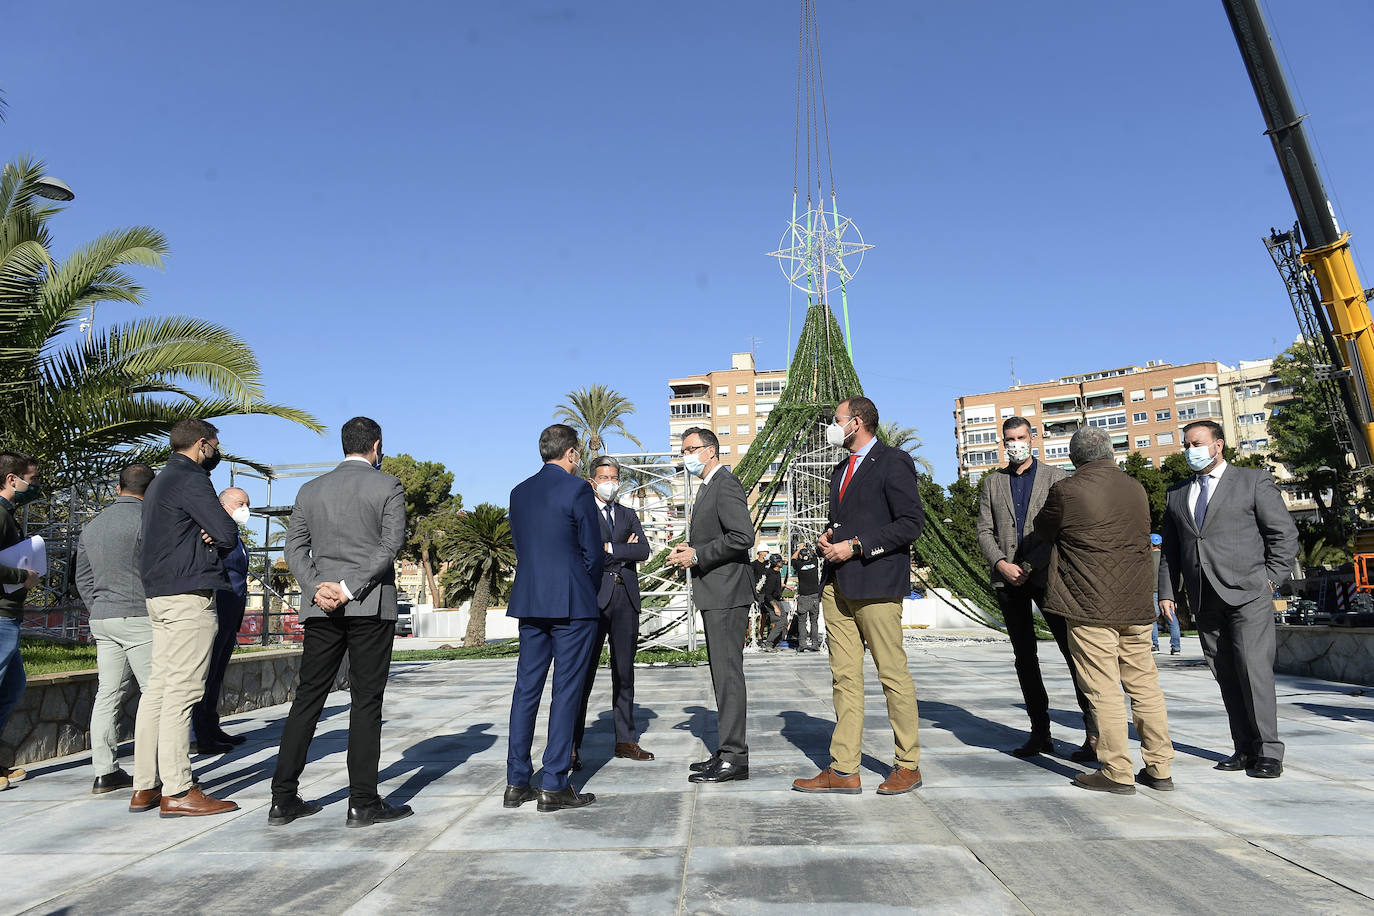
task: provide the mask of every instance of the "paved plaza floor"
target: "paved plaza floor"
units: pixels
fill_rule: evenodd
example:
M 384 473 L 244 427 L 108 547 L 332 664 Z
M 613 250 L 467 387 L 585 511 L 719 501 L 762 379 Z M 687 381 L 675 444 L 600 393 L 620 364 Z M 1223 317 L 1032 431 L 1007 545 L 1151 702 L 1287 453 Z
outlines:
M 414 805 L 416 816 L 394 824 L 346 830 L 346 694 L 331 695 L 302 784 L 302 794 L 326 803 L 323 813 L 280 828 L 267 828 L 268 786 L 285 707 L 268 708 L 225 721 L 249 742 L 225 756 L 195 758 L 195 770 L 208 793 L 237 800 L 242 810 L 219 817 L 168 820 L 127 812 L 128 791 L 91 797 L 89 754 L 33 767 L 30 779 L 0 795 L 0 911 L 52 914 L 307 913 L 880 913 L 1374 913 L 1374 690 L 1293 677 L 1279 678 L 1281 731 L 1288 748 L 1285 774 L 1274 782 L 1211 769 L 1231 748 L 1217 689 L 1192 639 L 1179 657 L 1159 657 L 1177 763 L 1172 794 L 1141 789 L 1132 797 L 1085 792 L 1068 783 L 1082 768 L 1066 757 L 1084 738 L 1067 676 L 1052 643 L 1040 644 L 1056 723 L 1057 755 L 1022 761 L 1006 753 L 1024 739 L 1025 717 L 1007 643 L 919 640 L 908 649 L 920 700 L 924 787 L 902 797 L 873 794 L 891 762 L 891 737 L 875 673 L 869 668 L 862 796 L 814 796 L 789 791 L 791 780 L 825 766 L 832 715 L 826 655 L 756 654 L 748 656 L 750 780 L 716 786 L 689 785 L 686 767 L 714 743 L 714 706 L 706 667 L 638 669 L 637 713 L 652 763 L 613 759 L 608 674 L 603 670 L 592 707 L 605 710 L 586 734 L 584 770 L 574 781 L 598 795 L 590 808 L 547 814 L 501 807 L 513 660 L 396 664 L 388 693 L 382 752 L 383 794 Z

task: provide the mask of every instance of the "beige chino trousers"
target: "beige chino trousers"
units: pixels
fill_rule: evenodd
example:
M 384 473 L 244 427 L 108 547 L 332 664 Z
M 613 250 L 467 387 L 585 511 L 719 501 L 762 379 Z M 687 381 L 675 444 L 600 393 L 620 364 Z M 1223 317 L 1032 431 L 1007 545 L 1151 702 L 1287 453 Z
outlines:
M 1129 744 L 1126 709 L 1122 691 L 1130 698 L 1131 711 L 1140 741 L 1142 757 L 1153 777 L 1170 778 L 1174 753 L 1168 732 L 1166 708 L 1151 647 L 1151 625 L 1111 626 L 1086 624 L 1070 620 L 1068 630 L 1070 651 L 1077 670 L 1079 685 L 1091 703 L 1098 728 L 1097 756 L 1107 777 L 1118 783 L 1135 783 Z
M 214 590 L 203 590 L 184 594 L 146 599 L 153 633 L 151 673 L 138 707 L 135 729 L 134 790 L 149 789 L 161 784 L 163 795 L 179 795 L 192 787 L 192 776 L 189 756 L 191 711 L 203 696 L 217 624 Z

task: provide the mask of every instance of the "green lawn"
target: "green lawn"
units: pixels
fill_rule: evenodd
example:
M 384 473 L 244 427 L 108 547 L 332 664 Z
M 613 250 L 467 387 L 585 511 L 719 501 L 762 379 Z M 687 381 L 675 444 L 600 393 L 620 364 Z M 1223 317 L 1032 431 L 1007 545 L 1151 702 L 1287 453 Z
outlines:
M 21 651 L 26 675 L 31 676 L 71 671 L 92 670 L 96 668 L 96 649 L 94 645 L 69 645 L 28 638 L 21 638 Z

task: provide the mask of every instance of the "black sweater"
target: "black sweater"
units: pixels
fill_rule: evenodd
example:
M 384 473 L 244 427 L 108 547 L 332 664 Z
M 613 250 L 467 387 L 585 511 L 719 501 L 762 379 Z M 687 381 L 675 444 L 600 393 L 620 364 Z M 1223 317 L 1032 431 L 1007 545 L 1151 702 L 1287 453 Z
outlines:
M 143 498 L 141 576 L 148 599 L 211 589 L 229 589 L 229 582 L 221 559 L 238 545 L 239 528 L 220 504 L 207 472 L 198 464 L 180 453 L 174 453 L 165 468 L 150 484 Z M 201 537 L 202 530 L 211 536 L 214 545 L 206 544 Z

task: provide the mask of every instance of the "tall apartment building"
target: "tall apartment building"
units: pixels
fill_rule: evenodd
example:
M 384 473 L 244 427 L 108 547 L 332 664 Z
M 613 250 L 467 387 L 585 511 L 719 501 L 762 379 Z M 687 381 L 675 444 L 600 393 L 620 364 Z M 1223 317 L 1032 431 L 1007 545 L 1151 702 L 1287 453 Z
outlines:
M 1067 376 L 1052 381 L 1015 386 L 1009 390 L 956 397 L 955 428 L 960 475 L 973 481 L 1006 462 L 1001 445 L 1001 421 L 1016 414 L 1030 421 L 1033 431 L 1033 453 L 1045 462 L 1070 469 L 1069 440 L 1084 425 L 1104 428 L 1111 436 L 1114 448 L 1122 458 L 1136 450 L 1155 466 L 1180 447 L 1180 430 L 1187 423 L 1201 419 L 1224 420 L 1219 375 L 1224 367 L 1214 361 L 1175 365 L 1159 362 Z
M 1020 385 L 1001 391 L 963 396 L 955 399 L 955 436 L 960 475 L 974 481 L 1007 461 L 1001 443 L 1001 421 L 1015 414 L 1027 418 L 1033 427 L 1033 455 L 1047 462 L 1071 470 L 1069 439 L 1084 425 L 1103 428 L 1111 435 L 1114 449 L 1121 460 L 1136 450 L 1156 467 L 1170 454 L 1181 450 L 1182 428 L 1195 420 L 1212 419 L 1222 426 L 1226 440 L 1242 454 L 1266 454 L 1269 447 L 1267 423 L 1276 405 L 1293 397 L 1292 389 L 1283 389 L 1267 360 L 1243 361 L 1235 368 L 1211 360 L 1180 365 L 1156 362 L 1062 377 L 1053 381 Z M 1289 476 L 1281 467 L 1275 472 L 1290 511 L 1299 512 L 1316 509 L 1310 494 L 1285 483 Z
M 768 414 L 778 402 L 785 386 L 787 373 L 785 369 L 757 370 L 753 353 L 732 353 L 730 368 L 669 380 L 669 449 L 675 453 L 680 449 L 682 433 L 690 427 L 701 426 L 713 429 L 720 442 L 720 458 L 728 466 L 736 465 L 762 429 Z M 760 532 L 760 542 L 776 541 L 780 520 L 767 518 Z

